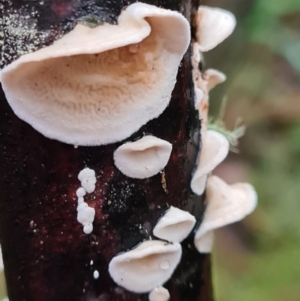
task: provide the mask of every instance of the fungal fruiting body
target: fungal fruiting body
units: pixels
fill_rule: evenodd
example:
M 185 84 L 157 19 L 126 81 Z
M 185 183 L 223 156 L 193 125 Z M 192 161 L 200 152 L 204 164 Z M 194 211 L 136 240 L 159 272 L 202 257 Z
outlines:
M 93 230 L 93 223 L 95 216 L 95 209 L 91 207 L 87 206 L 89 205 L 84 201 L 84 196 L 88 193 L 92 193 L 95 189 L 96 180 L 95 171 L 91 169 L 87 168 L 84 168 L 78 175 L 78 179 L 80 180 L 82 187 L 78 188 L 76 192 L 76 193 L 78 199 L 77 214 L 77 221 L 83 225 L 83 230 L 85 234 L 90 234 Z
M 200 6 L 195 16 L 196 39 L 193 43 L 193 54 L 191 60 L 193 68 L 192 72 L 195 94 L 195 106 L 199 111 L 199 117 L 202 121 L 201 126 L 202 145 L 200 151 L 196 169 L 192 177 L 191 186 L 192 191 L 198 195 L 202 195 L 206 188 L 206 200 L 207 206 L 205 211 L 203 220 L 195 235 L 194 242 L 196 247 L 200 253 L 210 253 L 213 242 L 213 229 L 221 227 L 240 220 L 253 211 L 256 205 L 257 197 L 255 190 L 251 185 L 244 183 L 235 184 L 230 186 L 220 179 L 214 176 L 210 176 L 211 171 L 226 158 L 230 147 L 229 142 L 225 136 L 218 132 L 207 129 L 208 125 L 209 95 L 210 90 L 220 83 L 225 81 L 226 77 L 222 72 L 212 69 L 208 69 L 202 75 L 199 69 L 199 64 L 202 58 L 201 52 L 209 51 L 215 47 L 229 36 L 234 30 L 236 23 L 235 17 L 230 12 L 217 8 L 213 8 L 204 6 Z
M 96 269 L 93 273 L 93 277 L 95 280 L 99 278 L 99 273 Z
M 207 253 L 211 251 L 213 240 L 213 230 L 241 220 L 255 209 L 257 202 L 257 195 L 252 185 L 245 183 L 238 183 L 231 185 L 229 185 L 216 176 L 210 176 L 207 181 L 206 194 L 206 199 L 207 205 L 203 220 L 195 235 L 194 243 L 199 252 L 203 253 Z
M 110 275 L 115 282 L 122 287 L 132 292 L 141 293 L 149 292 L 167 281 L 172 275 L 181 258 L 181 245 L 177 243 L 172 244 L 156 240 L 152 240 L 148 241 L 144 241 L 133 250 L 115 256 L 111 261 L 109 265 L 109 271 Z
M 80 180 L 82 188 L 88 193 L 92 193 L 95 189 L 96 179 L 95 171 L 91 169 L 87 168 L 84 168 L 78 175 L 78 179 Z
M 200 6 L 197 13 L 195 17 L 196 27 L 196 38 L 199 45 L 199 49 L 203 52 L 208 51 L 214 48 L 219 44 L 224 41 L 227 37 L 231 35 L 236 25 L 236 20 L 234 16 L 231 12 L 218 8 L 209 7 L 205 6 Z
M 231 12 L 219 8 L 215 8 L 204 6 L 199 6 L 198 12 L 195 14 L 194 21 L 196 32 L 196 40 L 192 42 L 193 55 L 191 60 L 193 69 L 192 71 L 195 93 L 195 105 L 199 112 L 199 116 L 202 121 L 201 131 L 202 135 L 206 131 L 207 125 L 209 91 L 217 84 L 221 83 L 226 80 L 226 76 L 222 73 L 213 69 L 206 70 L 203 75 L 201 73 L 198 67 L 202 58 L 201 52 L 209 51 L 225 40 L 233 31 L 236 24 L 236 20 L 234 16 Z
M 171 242 L 180 242 L 186 238 L 189 234 L 193 228 L 196 222 L 195 217 L 188 212 L 172 206 L 170 208 L 158 222 L 156 226 L 155 226 L 153 230 L 153 234 L 157 237 Z
M 0 80 L 8 102 L 17 116 L 28 123 L 46 137 L 75 145 L 100 145 L 120 141 L 128 137 L 150 120 L 159 116 L 165 109 L 169 103 L 176 80 L 179 64 L 190 42 L 190 27 L 188 22 L 180 13 L 141 3 L 133 3 L 123 10 L 118 19 L 118 26 L 105 23 L 94 28 L 87 27 L 80 23 L 71 31 L 52 45 L 22 56 L 0 72 Z
M 163 287 L 157 287 L 150 292 L 149 297 L 149 301 L 168 301 L 170 299 L 170 295 L 168 290 Z
M 205 189 L 206 181 L 208 174 L 218 165 L 225 159 L 229 151 L 229 142 L 222 134 L 212 130 L 209 130 L 204 133 L 202 140 L 202 147 L 200 152 L 199 161 L 195 172 L 192 178 L 191 184 L 191 188 L 193 192 L 199 195 L 203 194 Z
M 128 142 L 120 146 L 114 153 L 114 162 L 117 167 L 121 172 L 129 177 L 142 179 L 151 177 L 160 172 L 167 165 L 172 149 L 172 145 L 168 142 L 164 140 L 149 135 L 133 142 Z

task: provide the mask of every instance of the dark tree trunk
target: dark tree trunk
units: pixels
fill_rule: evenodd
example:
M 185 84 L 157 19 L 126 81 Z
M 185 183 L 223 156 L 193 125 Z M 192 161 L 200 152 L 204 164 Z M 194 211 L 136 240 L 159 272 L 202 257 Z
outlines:
M 179 69 L 177 80 L 170 104 L 161 116 L 149 122 L 129 139 L 142 137 L 144 133 L 149 133 L 173 143 L 173 151 L 165 172 L 167 191 L 162 187 L 162 173 L 145 180 L 131 179 L 125 176 L 115 167 L 112 154 L 121 143 L 95 147 L 75 147 L 46 138 L 16 116 L 8 104 L 1 88 L 0 95 L 0 171 L 1 175 L 0 204 L 0 233 L 4 259 L 8 293 L 10 301 L 77 301 L 88 300 L 93 301 L 148 300 L 148 294 L 134 294 L 118 287 L 111 278 L 108 272 L 108 265 L 113 256 L 121 252 L 132 248 L 151 235 L 153 227 L 170 205 L 186 210 L 195 216 L 199 225 L 203 216 L 204 206 L 203 197 L 196 196 L 190 189 L 190 181 L 199 148 L 200 138 L 198 114 L 194 107 L 194 95 L 190 61 L 191 49 L 189 48 Z M 135 1 L 117 0 L 46 0 L 42 1 L 22 0 L 0 0 L 1 16 L 0 30 L 4 31 L 0 51 L 2 55 L 0 67 L 4 67 L 20 55 L 20 49 L 31 43 L 37 49 L 44 45 L 49 45 L 62 34 L 72 30 L 77 19 L 91 13 L 96 14 L 106 22 L 115 23 L 122 8 Z M 182 242 L 183 253 L 181 262 L 172 277 L 164 286 L 169 290 L 172 301 L 212 301 L 210 265 L 210 257 L 197 252 L 193 243 L 193 233 Z M 86 201 L 96 212 L 93 234 L 85 235 L 76 219 L 77 198 L 76 191 L 79 186 L 77 175 L 85 166 L 95 170 L 97 177 L 96 191 L 86 197 Z M 37 11 L 37 29 L 34 36 L 30 36 L 31 40 L 6 35 L 9 26 L 22 26 L 22 14 L 32 10 Z M 180 11 L 191 22 L 193 11 L 198 7 L 198 0 L 146 0 L 147 3 L 170 9 Z M 51 26 L 53 35 L 42 37 L 43 31 Z M 93 278 L 93 270 L 98 270 L 100 275 L 98 279 Z M 12 19 L 8 24 L 7 18 Z

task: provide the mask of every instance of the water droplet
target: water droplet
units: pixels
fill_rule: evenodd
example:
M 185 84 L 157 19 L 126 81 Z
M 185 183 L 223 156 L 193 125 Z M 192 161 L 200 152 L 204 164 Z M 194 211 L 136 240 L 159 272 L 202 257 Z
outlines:
M 163 270 L 168 270 L 170 267 L 170 262 L 168 261 L 164 261 L 160 263 L 160 268 Z

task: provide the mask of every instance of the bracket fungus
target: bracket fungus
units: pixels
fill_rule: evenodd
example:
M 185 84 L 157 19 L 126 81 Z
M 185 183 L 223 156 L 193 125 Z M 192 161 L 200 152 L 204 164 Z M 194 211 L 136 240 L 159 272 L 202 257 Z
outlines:
M 218 8 L 209 7 L 205 6 L 200 6 L 197 13 L 195 18 L 196 28 L 196 38 L 199 45 L 199 49 L 204 52 L 208 51 L 214 48 L 219 44 L 225 40 L 233 31 L 236 25 L 236 20 L 234 16 L 231 12 Z
M 201 149 L 199 158 L 198 165 L 193 175 L 191 182 L 191 188 L 194 193 L 201 195 L 204 193 L 206 181 L 208 174 L 219 164 L 225 159 L 229 151 L 230 146 L 228 141 L 222 134 L 212 130 L 207 130 L 204 134 L 202 145 L 202 149 Z
M 231 185 L 229 185 L 216 176 L 210 176 L 207 181 L 206 194 L 206 199 L 207 205 L 203 220 L 199 228 L 196 232 L 194 240 L 195 245 L 199 252 L 203 253 L 207 253 L 211 251 L 213 240 L 213 230 L 241 220 L 255 209 L 257 202 L 257 195 L 252 185 L 245 183 L 238 183 Z
M 143 242 L 134 249 L 116 256 L 112 259 L 109 265 L 109 271 L 110 275 L 115 282 L 122 287 L 132 292 L 141 293 L 151 292 L 150 291 L 166 282 L 171 277 L 181 258 L 182 249 L 179 243 L 172 244 L 156 240 L 151 240 Z
M 207 90 L 208 92 L 216 86 L 226 81 L 226 75 L 223 73 L 217 70 L 213 69 L 209 69 L 204 72 L 203 77 L 204 81 L 206 81 Z
M 153 234 L 157 237 L 171 242 L 180 242 L 186 238 L 189 234 L 193 228 L 196 222 L 195 217 L 188 212 L 175 207 L 171 206 L 169 210 L 165 214 L 158 222 L 156 226 L 155 226 L 153 230 Z
M 161 171 L 167 164 L 172 150 L 172 145 L 168 142 L 164 140 L 149 135 L 142 138 L 133 142 L 128 142 L 120 146 L 114 153 L 114 162 L 117 167 L 121 172 L 129 177 L 142 179 L 150 177 L 155 175 Z
M 49 46 L 23 56 L 4 68 L 0 73 L 0 80 L 7 99 L 15 114 L 45 136 L 49 138 L 76 145 L 99 145 L 117 142 L 127 138 L 150 120 L 159 116 L 168 106 L 175 83 L 180 62 L 190 42 L 190 27 L 188 22 L 180 13 L 173 11 L 142 3 L 133 3 L 123 10 L 118 19 L 118 25 L 104 24 L 91 28 L 80 23 L 70 32 Z

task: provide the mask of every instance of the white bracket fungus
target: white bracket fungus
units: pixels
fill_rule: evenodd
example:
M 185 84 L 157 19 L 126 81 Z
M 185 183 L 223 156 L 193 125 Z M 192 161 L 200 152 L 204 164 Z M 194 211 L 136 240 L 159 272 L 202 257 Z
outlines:
M 196 15 L 195 22 L 196 20 L 196 38 L 199 45 L 200 51 L 206 52 L 214 48 L 219 44 L 225 40 L 233 31 L 236 25 L 236 20 L 234 16 L 231 12 L 218 8 L 209 7 L 205 6 L 200 6 Z
M 255 209 L 257 202 L 257 195 L 254 189 L 250 184 L 244 183 L 238 183 L 231 185 L 226 184 L 225 182 L 216 176 L 210 176 L 207 181 L 206 194 L 206 199 L 207 205 L 203 220 L 199 228 L 196 233 L 194 241 L 195 245 L 199 252 L 203 253 L 207 253 L 211 251 L 213 240 L 213 230 L 241 220 Z
M 129 177 L 142 179 L 147 178 L 153 176 L 158 173 L 167 165 L 172 149 L 172 145 L 168 142 L 164 140 L 157 138 L 153 136 L 146 136 L 136 141 L 132 142 L 128 142 L 120 146 L 114 153 L 114 160 L 117 167 L 121 172 Z
M 118 25 L 105 24 L 92 28 L 79 24 L 69 33 L 49 46 L 32 53 L 26 54 L 4 68 L 0 73 L 0 80 L 7 99 L 15 114 L 45 136 L 49 138 L 75 145 L 99 145 L 117 142 L 127 138 L 150 120 L 159 116 L 169 104 L 180 62 L 190 42 L 190 27 L 188 22 L 180 13 L 173 11 L 142 3 L 133 3 L 123 10 L 118 19 Z
M 209 130 L 204 133 L 202 140 L 202 147 L 200 153 L 198 165 L 193 175 L 191 183 L 191 188 L 193 192 L 199 195 L 202 195 L 205 189 L 205 187 L 207 176 L 213 169 L 225 159 L 229 151 L 230 146 L 228 141 L 222 134 L 212 130 Z
M 189 234 L 193 228 L 196 222 L 195 217 L 188 212 L 182 210 L 178 208 L 171 206 L 169 210 L 165 214 L 158 222 L 156 226 L 155 226 L 153 230 L 153 234 L 157 237 L 171 242 L 180 242 L 186 238 Z
M 166 288 L 162 287 L 157 287 L 150 292 L 149 297 L 149 301 L 168 301 L 170 299 L 170 295 L 168 290 Z
M 182 252 L 181 245 L 178 243 L 171 244 L 156 240 L 152 240 L 150 241 L 145 241 L 132 250 L 118 255 L 112 259 L 109 265 L 109 271 L 110 275 L 115 282 L 122 287 L 132 292 L 141 293 L 151 292 L 150 291 L 166 282 L 172 275 L 175 269 L 180 261 Z
M 204 72 L 203 77 L 204 81 L 206 81 L 207 89 L 208 92 L 216 86 L 226 81 L 226 75 L 223 73 L 217 70 L 213 69 L 209 69 Z
M 199 111 L 199 118 L 201 121 L 201 133 L 203 136 L 207 129 L 208 116 L 209 106 L 209 94 L 210 90 L 214 88 L 217 85 L 224 82 L 226 79 L 226 75 L 219 71 L 214 69 L 209 69 L 205 71 L 203 75 L 199 69 L 199 64 L 202 58 L 202 55 L 200 51 L 200 46 L 198 42 L 194 41 L 192 45 L 193 53 L 191 58 L 192 68 L 192 74 L 194 86 L 194 95 L 195 93 L 194 99 L 195 109 Z

